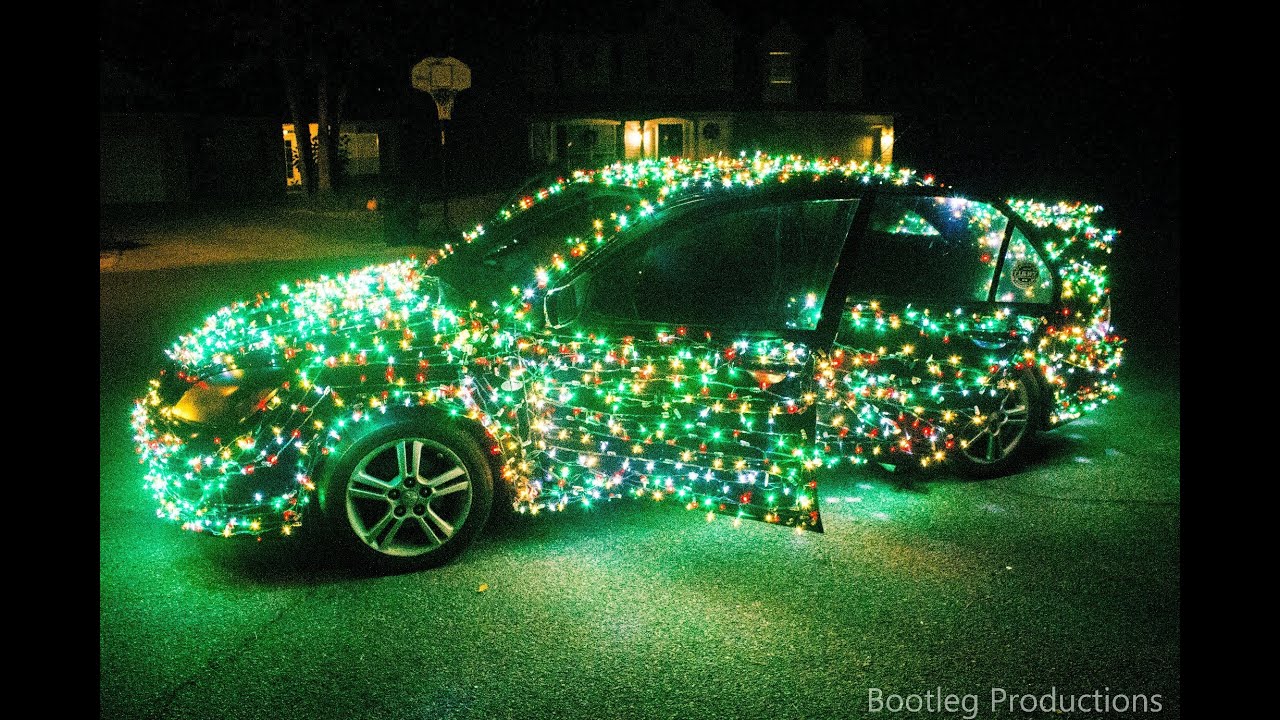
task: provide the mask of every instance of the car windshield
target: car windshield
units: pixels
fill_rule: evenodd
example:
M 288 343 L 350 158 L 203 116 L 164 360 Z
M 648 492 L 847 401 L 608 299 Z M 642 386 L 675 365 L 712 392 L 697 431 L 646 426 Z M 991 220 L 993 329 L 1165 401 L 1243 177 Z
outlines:
M 643 191 L 623 186 L 607 187 L 570 184 L 553 196 L 539 199 L 536 194 L 516 198 L 488 223 L 484 223 L 484 233 L 469 243 L 459 241 L 454 243 L 455 252 L 432 267 L 429 273 L 439 277 L 451 288 L 458 299 L 487 301 L 509 297 L 512 286 L 525 286 L 533 280 L 537 268 L 546 264 L 556 252 L 565 253 L 574 245 L 595 235 L 595 219 L 608 223 L 612 213 L 625 213 L 643 198 Z

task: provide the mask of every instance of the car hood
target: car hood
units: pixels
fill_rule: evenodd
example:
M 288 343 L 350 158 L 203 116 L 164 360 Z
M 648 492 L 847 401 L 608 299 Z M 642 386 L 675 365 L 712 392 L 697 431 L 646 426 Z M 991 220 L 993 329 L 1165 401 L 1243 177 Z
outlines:
M 277 289 L 258 293 L 253 299 L 230 304 L 209 315 L 201 326 L 182 336 L 166 351 L 175 371 L 190 382 L 235 369 L 287 367 L 329 350 L 342 351 L 344 337 L 377 334 L 393 316 L 430 318 L 438 324 L 448 324 L 457 318 L 443 307 L 443 285 L 437 277 L 427 274 L 418 259 L 407 259 L 340 274 L 282 284 Z

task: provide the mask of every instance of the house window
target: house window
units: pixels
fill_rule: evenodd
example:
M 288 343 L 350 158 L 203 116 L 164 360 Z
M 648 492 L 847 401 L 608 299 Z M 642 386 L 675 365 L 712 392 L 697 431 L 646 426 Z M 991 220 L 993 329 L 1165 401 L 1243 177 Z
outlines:
M 297 165 L 299 159 L 294 145 L 292 140 L 286 139 L 283 144 L 284 148 L 286 187 L 301 186 L 301 177 Z
M 612 44 L 610 51 L 610 56 L 611 60 L 610 71 L 610 77 L 613 82 L 619 82 L 622 78 L 623 56 L 623 50 L 621 42 Z
M 556 125 L 556 136 L 557 158 L 580 167 L 585 167 L 610 162 L 617 159 L 616 154 L 617 133 L 613 125 L 568 123 Z
M 569 149 L 570 145 L 567 126 L 563 125 L 555 125 L 556 147 L 556 159 L 563 160 L 568 157 Z
M 377 175 L 380 171 L 380 150 L 379 137 L 377 133 L 340 133 L 340 151 L 344 165 L 345 172 L 349 175 Z
M 656 83 L 664 77 L 665 65 L 665 61 L 667 51 L 664 45 L 654 41 L 648 42 L 646 57 L 647 57 L 646 68 L 648 81 L 652 83 Z
M 788 85 L 794 83 L 794 65 L 792 52 L 772 51 L 768 53 L 768 82 L 772 85 Z
M 559 86 L 564 82 L 564 64 L 559 47 L 553 47 L 550 52 L 552 81 L 554 85 Z

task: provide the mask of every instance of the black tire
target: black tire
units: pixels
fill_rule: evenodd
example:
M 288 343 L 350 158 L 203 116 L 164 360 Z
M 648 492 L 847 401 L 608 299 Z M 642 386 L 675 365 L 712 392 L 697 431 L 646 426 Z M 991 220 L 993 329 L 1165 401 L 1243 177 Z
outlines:
M 493 500 L 493 479 L 490 467 L 472 438 L 455 428 L 426 420 L 401 419 L 371 430 L 344 449 L 322 481 L 319 500 L 330 537 L 356 564 L 388 571 L 406 571 L 440 566 L 457 558 L 475 540 L 487 520 Z
M 998 382 L 996 396 L 984 398 L 981 402 L 958 411 L 959 429 L 954 432 L 960 445 L 949 454 L 959 471 L 970 478 L 990 478 L 1008 474 L 1022 467 L 1032 446 L 1043 415 L 1041 387 L 1030 369 L 1012 370 Z

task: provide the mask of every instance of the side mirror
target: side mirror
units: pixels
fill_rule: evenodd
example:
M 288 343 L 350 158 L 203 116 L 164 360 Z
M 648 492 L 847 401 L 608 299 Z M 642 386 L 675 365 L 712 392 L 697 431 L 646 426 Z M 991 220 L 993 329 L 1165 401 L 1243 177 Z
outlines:
M 560 329 L 570 324 L 577 318 L 579 306 L 576 288 L 577 280 L 572 283 L 550 290 L 543 299 L 544 315 L 547 325 L 554 329 Z

